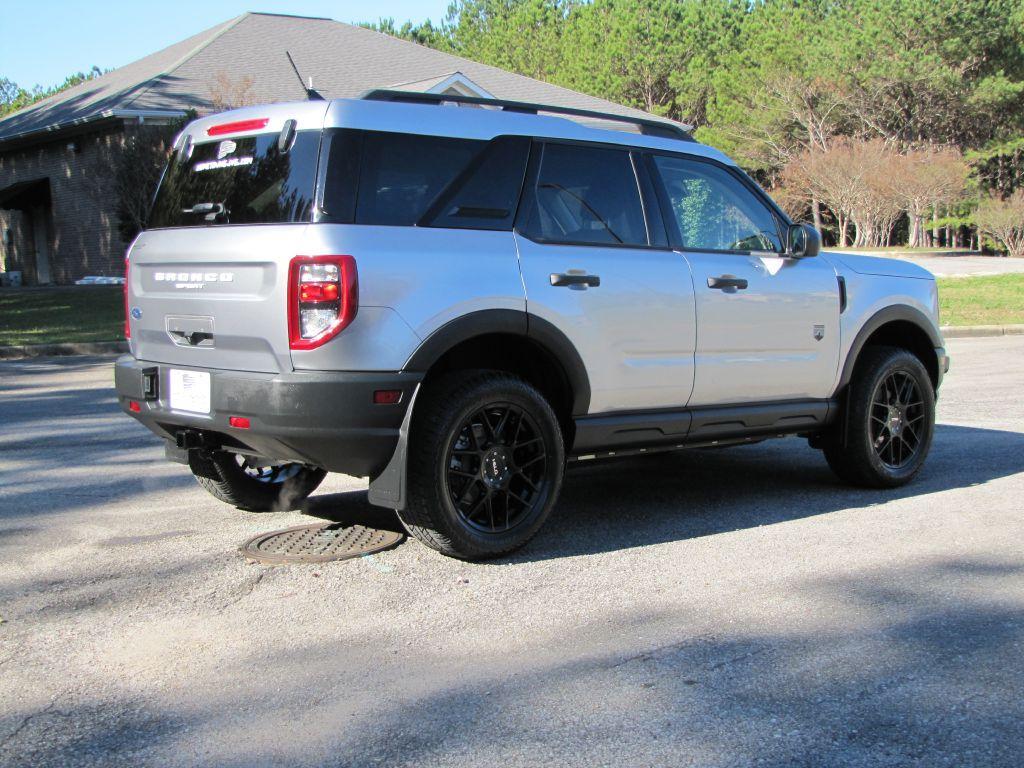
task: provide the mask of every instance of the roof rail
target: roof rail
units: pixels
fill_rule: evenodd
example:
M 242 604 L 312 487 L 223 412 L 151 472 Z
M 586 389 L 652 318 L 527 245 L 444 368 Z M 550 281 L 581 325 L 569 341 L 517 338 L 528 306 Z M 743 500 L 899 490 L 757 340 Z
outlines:
M 658 120 L 576 108 L 451 94 L 443 94 L 387 89 L 373 89 L 362 94 L 360 98 L 366 100 L 428 104 L 454 103 L 476 105 L 500 108 L 505 111 L 533 114 L 543 112 L 631 124 L 637 126 L 642 134 L 692 142 L 695 141 L 686 128 L 681 125 Z

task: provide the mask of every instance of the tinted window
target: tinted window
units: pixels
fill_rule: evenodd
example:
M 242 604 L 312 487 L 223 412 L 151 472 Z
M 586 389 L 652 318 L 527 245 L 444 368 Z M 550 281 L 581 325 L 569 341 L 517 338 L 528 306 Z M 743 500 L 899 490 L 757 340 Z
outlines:
M 278 149 L 278 134 L 266 134 L 194 145 L 188 158 L 172 157 L 155 199 L 149 222 L 150 227 L 172 227 L 227 224 L 258 224 L 309 221 L 312 209 L 320 135 L 320 131 L 304 131 L 297 134 L 290 151 L 282 152 Z
M 654 162 L 666 190 L 683 248 L 696 250 L 747 251 L 751 250 L 782 251 L 776 219 L 767 206 L 758 199 L 740 180 L 724 169 L 710 163 L 665 156 L 655 156 Z
M 472 140 L 407 134 L 342 130 L 331 132 L 325 175 L 321 220 L 372 225 L 414 225 L 421 219 L 441 192 L 461 173 L 487 142 Z
M 429 220 L 429 226 L 494 230 L 510 230 L 513 224 L 525 174 L 531 140 L 525 137 L 498 137 L 489 143 L 486 149 L 473 160 L 459 179 L 452 184 L 451 189 L 439 198 Z
M 543 148 L 529 214 L 522 231 L 525 235 L 541 241 L 567 243 L 647 245 L 648 241 L 638 185 L 628 151 L 570 145 L 546 144 Z

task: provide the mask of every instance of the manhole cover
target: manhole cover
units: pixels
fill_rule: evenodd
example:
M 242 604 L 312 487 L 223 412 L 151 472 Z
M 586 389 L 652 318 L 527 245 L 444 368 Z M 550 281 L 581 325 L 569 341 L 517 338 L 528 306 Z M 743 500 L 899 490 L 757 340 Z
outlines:
M 247 557 L 260 562 L 272 564 L 295 563 L 318 563 L 336 560 L 343 560 L 384 550 L 401 542 L 405 536 L 399 533 L 356 525 L 345 526 L 339 523 L 318 523 L 258 535 L 241 546 L 241 552 Z

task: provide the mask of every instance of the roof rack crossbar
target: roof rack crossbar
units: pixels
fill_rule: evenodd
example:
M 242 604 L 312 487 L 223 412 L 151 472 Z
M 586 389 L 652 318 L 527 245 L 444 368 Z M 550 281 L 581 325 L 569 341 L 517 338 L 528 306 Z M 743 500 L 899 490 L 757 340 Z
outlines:
M 694 140 L 690 133 L 681 125 L 651 119 L 570 107 L 562 107 L 550 105 L 452 94 L 443 94 L 387 89 L 373 89 L 364 93 L 360 98 L 366 100 L 415 103 L 436 105 L 446 103 L 467 104 L 500 108 L 504 111 L 532 114 L 543 112 L 631 124 L 637 126 L 642 134 L 693 142 Z

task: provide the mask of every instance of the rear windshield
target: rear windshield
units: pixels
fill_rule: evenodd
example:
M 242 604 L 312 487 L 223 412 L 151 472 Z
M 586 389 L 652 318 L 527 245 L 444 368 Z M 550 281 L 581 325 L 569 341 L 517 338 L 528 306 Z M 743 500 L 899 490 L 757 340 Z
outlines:
M 278 150 L 278 133 L 231 139 L 195 145 L 187 160 L 175 155 L 170 162 L 155 199 L 148 225 L 153 228 L 240 224 L 271 224 L 311 221 L 320 138 L 320 131 L 299 131 L 289 151 Z

